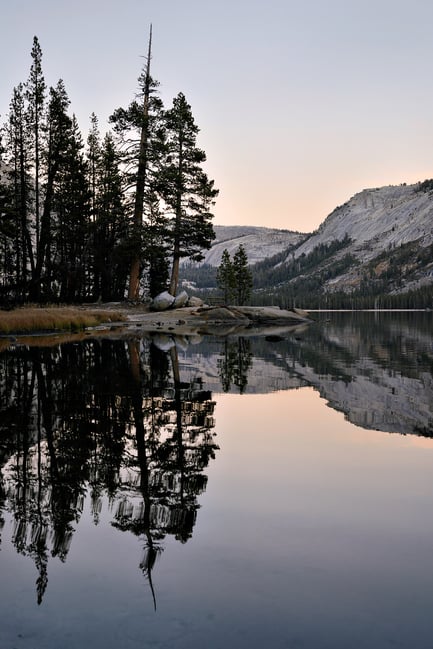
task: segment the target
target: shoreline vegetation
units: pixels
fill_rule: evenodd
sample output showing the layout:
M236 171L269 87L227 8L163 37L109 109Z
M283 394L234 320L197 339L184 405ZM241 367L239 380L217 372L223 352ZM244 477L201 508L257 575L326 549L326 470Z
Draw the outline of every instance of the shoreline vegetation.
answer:
M4 336L34 333L55 332L78 332L88 328L116 321L122 321L126 319L125 315L120 311L96 309L88 309L84 307L46 307L31 306L18 308L10 311L0 311L0 335Z

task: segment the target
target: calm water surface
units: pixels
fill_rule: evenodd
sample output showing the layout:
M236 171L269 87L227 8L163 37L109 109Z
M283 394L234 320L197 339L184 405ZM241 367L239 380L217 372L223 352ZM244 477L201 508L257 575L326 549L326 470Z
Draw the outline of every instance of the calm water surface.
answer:
M0 352L0 584L0 649L157 648L393 648L433 648L433 314L326 314L306 330L287 331L280 338L250 337L171 339L90 340L39 347L16 344Z

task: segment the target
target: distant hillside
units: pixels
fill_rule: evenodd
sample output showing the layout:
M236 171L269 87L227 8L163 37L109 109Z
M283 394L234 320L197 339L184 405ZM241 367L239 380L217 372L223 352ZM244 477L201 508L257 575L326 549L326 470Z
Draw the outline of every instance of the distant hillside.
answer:
M264 228L233 228L217 226L217 240L206 256L206 262L212 266L218 266L224 247L233 253L240 242L245 246L252 268L254 280L254 302L279 304L285 306L295 303L306 308L323 307L425 307L433 308L433 179L412 185L390 186L362 191L331 213L316 231L309 235ZM197 286L215 288L215 274L208 266Z
M345 238L351 241L314 270L322 272L322 291L328 293L343 292L367 294L399 294L424 287L431 287L433 283L433 180L413 185L389 186L377 189L367 189L357 194L345 204L335 209L306 241L298 247L293 255L286 258L286 264L290 264L293 256L297 260L311 255L321 246L328 246ZM342 272L331 273L329 277L322 271L331 271L334 266L350 256L353 260Z
M227 248L232 257L240 244L243 245L247 253L250 264L254 264L268 257L270 257L286 249L290 246L296 245L304 241L308 235L287 230L248 226L214 226L216 237L211 249L205 253L205 258L203 262L212 266L217 266L220 264L223 251Z

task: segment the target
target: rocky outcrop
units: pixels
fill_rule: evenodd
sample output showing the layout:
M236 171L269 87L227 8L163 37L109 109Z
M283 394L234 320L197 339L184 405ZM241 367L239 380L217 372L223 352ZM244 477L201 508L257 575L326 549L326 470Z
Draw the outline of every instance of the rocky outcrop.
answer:
M189 298L186 306L191 307L200 307L204 305L204 301L200 298L196 296L190 296Z
M142 332L149 332L168 333L172 335L194 335L212 334L221 336L241 332L252 335L269 335L275 332L275 328L284 329L307 325L311 322L309 318L290 311L272 307L201 306L196 308L192 307L184 307L177 309L168 308L162 311L154 312L130 311L127 315L130 325L141 328Z

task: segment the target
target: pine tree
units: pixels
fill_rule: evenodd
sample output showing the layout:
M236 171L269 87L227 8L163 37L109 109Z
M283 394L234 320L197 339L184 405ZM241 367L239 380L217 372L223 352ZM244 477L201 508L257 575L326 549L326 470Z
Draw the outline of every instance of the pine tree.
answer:
M144 267L145 252L144 248L143 225L149 215L149 207L153 202L153 198L148 199L149 191L152 197L154 192L152 187L155 170L159 162L162 133L161 121L162 111L162 102L156 95L158 83L153 80L150 74L150 69L152 38L152 29L150 29L147 63L139 79L140 89L140 101L134 100L126 109L120 108L116 110L110 118L123 150L123 164L125 171L125 185L130 199L129 204L131 217L130 238L130 273L128 293L129 300L137 300L139 296L140 282Z
M51 257L51 281L56 281L59 286L59 297L61 302L72 302L85 299L91 293L90 280L88 272L90 256L90 205L91 193L89 188L87 164L84 158L84 146L75 116L73 116L65 149L62 156L62 162L58 171L52 206L57 218L52 225L53 243Z
M107 133L102 143L96 178L97 192L92 225L92 258L94 278L93 282L94 286L93 290L95 299L101 298L103 301L124 299L130 268L130 255L127 243L128 237L128 226L125 209L123 192L122 177L119 167L119 156L112 135Z
M16 219L15 229L14 254L15 258L14 281L16 288L16 296L23 300L26 296L26 285L28 280L29 266L33 269L34 264L30 230L30 214L31 192L30 169L30 141L28 113L26 109L23 84L20 84L14 88L6 130L7 138L6 144L8 152L9 182L13 188L14 202L13 207Z
M218 192L214 187L214 181L209 180L202 168L207 154L196 146L197 135L199 130L195 123L190 107L183 94L179 93L173 101L173 107L165 113L167 136L165 165L161 175L163 198L168 208L170 222L169 227L172 266L169 293L176 295L179 273L179 265L181 257L187 257L198 262L203 258L201 250L210 248L214 235L211 220L213 216L210 211Z
M252 278L252 274L248 265L248 258L245 249L241 243L233 258L233 267L235 279L237 305L244 305L249 300L253 283Z
M60 171L67 158L66 154L70 140L72 121L67 112L70 102L63 81L59 80L55 88L50 88L47 119L47 145L44 152L43 161L45 169L45 190L40 225L40 236L35 268L32 280L32 299L37 301L41 299L53 298L51 286L52 281L51 272L52 244L54 226L53 205L55 193L55 185Z
M28 105L29 116L32 141L32 148L34 187L35 240L38 248L40 229L40 179L41 172L40 168L41 158L41 141L44 129L44 114L46 86L42 69L42 51L37 37L34 36L32 49L31 53L32 61L29 78L26 84L25 90L25 94Z
M236 279L233 264L227 249L224 249L222 256L220 265L217 270L216 280L218 288L223 292L224 303L229 304L233 302L236 290Z
M17 226L16 212L14 208L14 198L12 186L8 179L4 157L5 150L3 144L2 134L0 130L0 304L11 302L14 298L15 266L14 244L15 240L15 233Z
M90 118L91 124L90 131L87 138L87 151L88 173L89 184L91 193L91 198L92 218L95 218L97 196L98 174L98 169L101 157L101 148L100 135L98 125L98 119L94 112L92 113Z

